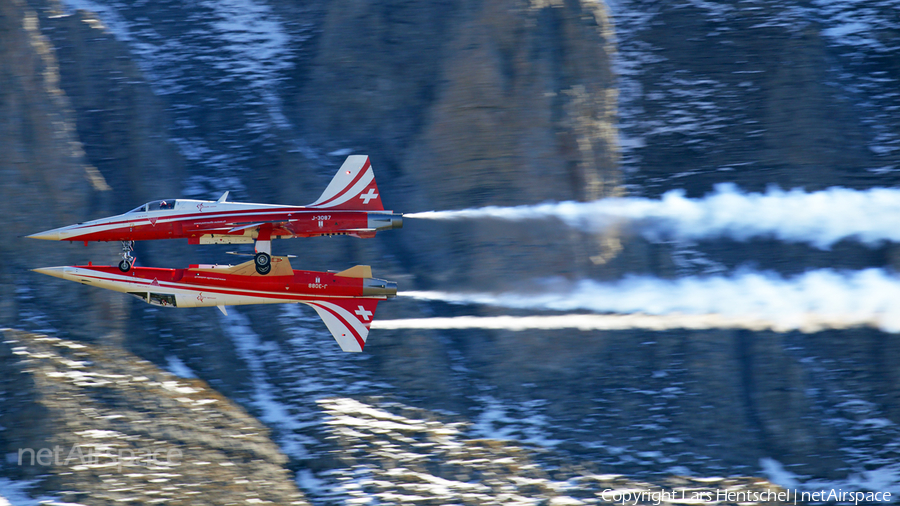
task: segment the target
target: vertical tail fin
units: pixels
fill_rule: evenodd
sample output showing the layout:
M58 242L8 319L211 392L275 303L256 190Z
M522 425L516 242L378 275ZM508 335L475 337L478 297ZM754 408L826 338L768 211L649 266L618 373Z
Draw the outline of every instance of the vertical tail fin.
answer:
M368 155L350 155L345 161L323 193L318 200L308 206L322 209L379 211L384 210Z
M332 300L308 301L304 303L314 308L338 343L344 352L361 352L365 344L371 323L377 307L378 299L336 299Z

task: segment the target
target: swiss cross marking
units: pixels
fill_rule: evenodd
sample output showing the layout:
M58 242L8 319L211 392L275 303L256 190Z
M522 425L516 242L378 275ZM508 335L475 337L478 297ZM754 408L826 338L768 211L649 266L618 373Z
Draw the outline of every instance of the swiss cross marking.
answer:
M378 197L378 194L374 192L374 188L370 188L368 192L364 194L362 194L358 197L364 200L364 204L368 204L370 200Z
M356 312L355 310L355 314L359 316L364 320L362 321L369 321L369 318L373 313L369 311L365 310L365 309L361 304Z

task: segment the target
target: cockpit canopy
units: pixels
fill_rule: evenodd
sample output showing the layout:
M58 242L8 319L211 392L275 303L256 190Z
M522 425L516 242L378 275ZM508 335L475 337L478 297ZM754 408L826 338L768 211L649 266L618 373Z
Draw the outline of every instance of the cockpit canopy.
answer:
M147 203L127 212L129 213L144 212L148 212L166 210L171 210L175 208L176 199L169 199L165 200L160 200Z

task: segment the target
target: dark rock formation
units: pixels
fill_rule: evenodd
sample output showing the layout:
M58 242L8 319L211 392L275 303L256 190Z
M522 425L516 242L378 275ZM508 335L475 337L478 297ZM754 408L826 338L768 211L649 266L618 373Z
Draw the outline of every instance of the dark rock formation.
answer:
M305 204L316 198L348 152L371 154L385 205L402 212L599 198L630 193L651 196L679 187L696 196L725 180L754 191L773 183L817 189L836 185L859 188L896 183L900 126L895 117L896 50L852 44L840 36L842 20L893 13L879 2L865 12L771 0L750 11L724 4L617 1L612 12L597 2L497 0L446 2L261 1L235 7L231 2L97 2L102 12L73 11L52 0L14 0L0 5L0 212L11 225L0 247L0 324L120 347L162 366L174 355L213 388L261 418L291 460L284 462L258 433L247 448L210 444L208 462L242 451L277 486L271 501L295 497L279 466L296 471L304 487L335 486L364 451L330 426L335 396L390 410L393 402L471 423L466 441L500 434L552 452L521 458L487 443L469 443L479 456L545 466L527 475L539 481L566 458L603 472L655 475L759 473L761 459L774 458L799 475L832 479L895 462L900 403L897 338L867 328L806 334L738 331L599 332L375 331L363 356L343 356L310 313L291 307L240 308L225 320L213 309L166 311L121 296L29 273L29 267L115 260L117 245L68 245L25 240L20 235L125 211L147 200L176 196L212 198L229 189L236 200ZM600 236L573 231L552 220L521 225L491 222L431 223L407 220L405 228L364 241L341 238L275 242L279 252L298 254L297 267L333 270L364 262L405 289L534 290L533 280L547 277L616 279L629 272L668 277L701 272L711 262L728 270L748 263L789 275L820 265L855 269L897 265L896 248L839 244L829 252L773 241L654 244L622 233ZM47 392L69 395L91 387L53 381L43 370L62 358L40 358L38 371L24 371L20 356L0 351L21 389L4 382L4 445L74 437ZM91 401L131 415L173 416L186 441L244 433L229 423L249 418L229 408L228 423L205 435L184 426L185 405L159 388L145 391L129 383L127 392L91 390ZM180 267L192 262L227 262L226 249L162 242L138 245L137 258L144 265ZM399 299L380 305L379 318L495 313L491 308L461 308ZM497 470L436 463L416 467L412 482L428 481L425 472L467 483ZM47 488L72 487L84 503L108 489L92 472L79 472ZM133 359L120 349L102 348L100 365L121 372ZM870 24L874 42L892 39L888 22ZM366 461L386 480L394 459ZM59 342L33 341L53 357L63 356ZM110 430L117 421L91 417L91 430ZM138 431L140 437L176 440L183 436ZM354 495L346 491L316 498L339 502ZM507 484L504 478L478 493L494 493ZM697 262L674 260L688 248ZM370 494L387 493L382 485L368 483ZM542 481L530 497L548 497ZM253 483L234 488L250 494Z
M284 467L286 459L268 437L268 430L247 413L201 381L181 379L115 347L88 345L48 336L5 330L0 345L0 367L2 371L0 423L9 429L0 432L0 444L7 458L7 467L13 476L43 479L43 490L59 491L64 501L92 505L163 501L167 504L224 504L230 501L256 501L262 504L307 504Z

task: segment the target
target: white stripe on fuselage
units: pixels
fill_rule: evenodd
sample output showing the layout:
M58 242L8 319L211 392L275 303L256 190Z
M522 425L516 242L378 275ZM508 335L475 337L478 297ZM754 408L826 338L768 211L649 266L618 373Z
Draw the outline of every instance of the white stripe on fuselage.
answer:
M197 306L212 306L220 304L230 305L243 304L276 303L291 303L302 302L296 298L283 298L284 292L242 289L224 286L204 285L189 283L179 283L139 278L125 274L121 275L76 267L66 267L64 271L66 278L72 281L80 282L84 278L91 285L123 293L135 291L163 292L186 295L195 295L199 292L212 292L219 296L241 301L239 302L223 302L217 299L208 303L202 302ZM327 299L370 298L382 300L384 297L347 296L294 292L290 295L316 300ZM240 294L225 294L220 291L236 291ZM359 322L355 317L347 316L353 320ZM271 294L276 297L264 297Z
M151 225L151 218L157 218L156 225L161 225L181 221L205 221L226 218L242 218L247 217L249 221L256 221L251 218L263 215L320 212L314 209L298 207L270 207L234 209L227 211L218 211L208 214L202 214L194 212L190 214L175 210L165 211L155 211L151 213L137 213L133 216L129 216L129 213L91 221L83 224L54 229L60 233L60 239L76 238L83 235L113 230L123 228L130 228L131 224L135 226L144 226ZM225 227L234 221L224 221L221 226ZM236 211L252 211L246 212L235 214Z
M90 285L119 292L126 293L135 291L142 292L160 292L193 296L201 292L213 292L218 297L225 297L235 302L225 302L226 305L232 305L239 300L241 304L269 303L282 303L297 302L296 299L264 297L264 295L282 296L284 293L268 291L251 290L209 285L200 285L185 283L175 283L166 281L152 280L125 275L120 275L79 268L66 268L65 274L73 281L87 280ZM215 305L224 303L218 300L205 304L201 301L198 305ZM218 290L241 292L237 294L222 293ZM306 296L306 294L296 293L295 296Z
M73 239L85 235L119 229L130 228L131 222L136 226L144 226L151 225L150 218L154 216L143 215L133 220L123 219L128 214L123 214L86 223L53 229L47 232L56 231L60 233L60 240ZM222 212L215 214L166 215L156 214L157 218L156 225L162 225L179 221L212 220L226 218L232 218L239 219L246 218L248 222L260 221L251 218L263 215L300 213L301 214L310 214L321 213L324 208L295 207L287 208L281 207L267 210L261 209L254 212L248 212L235 215L234 211ZM375 214L390 214L386 211L340 210L340 212L363 212ZM237 222L233 219L222 222L221 229L230 228ZM197 229L197 233L216 233L214 227L206 229ZM297 221L301 218L291 217L288 221ZM172 213L172 211L156 211L156 213ZM208 225L217 225L212 223Z
M305 214L314 214L347 201L365 188L373 178L371 170L353 187L358 189L354 194L340 199L323 207L290 206L248 203L231 203L217 204L211 201L208 203L220 206L231 206L231 209L212 212L208 214L175 209L171 210L133 213L128 213L90 221L85 223L52 229L46 232L59 232L59 240L73 239L85 235L119 229L130 228L134 226L163 225L180 221L199 221L201 225L206 221L227 218L232 218L221 223L222 228L230 228L244 218L249 222L257 221L255 217L276 214L289 215L294 213ZM344 209L339 212L363 212L375 214L390 214L390 211L375 211ZM296 222L299 218L285 216L277 219L289 219ZM216 233L211 226L208 233ZM156 223L150 222L151 218L156 218ZM206 201L195 201L199 203L206 203ZM203 232L204 228L196 231Z

